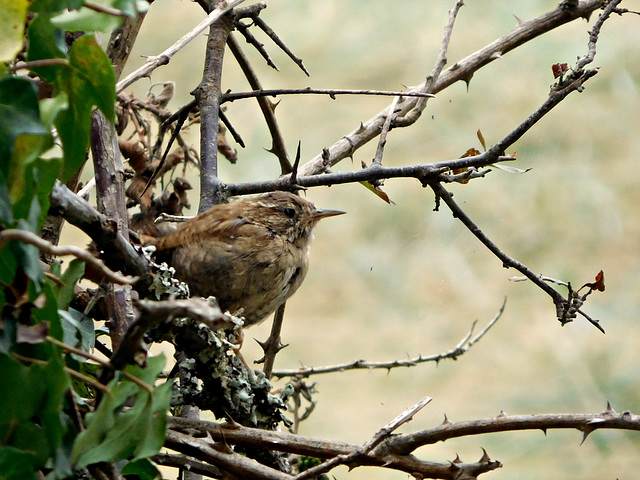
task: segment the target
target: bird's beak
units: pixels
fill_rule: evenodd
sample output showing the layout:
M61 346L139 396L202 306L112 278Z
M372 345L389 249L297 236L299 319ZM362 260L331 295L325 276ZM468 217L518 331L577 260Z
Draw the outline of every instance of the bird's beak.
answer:
M319 209L313 214L313 219L317 221L323 218L340 215L344 214L347 212L337 210Z

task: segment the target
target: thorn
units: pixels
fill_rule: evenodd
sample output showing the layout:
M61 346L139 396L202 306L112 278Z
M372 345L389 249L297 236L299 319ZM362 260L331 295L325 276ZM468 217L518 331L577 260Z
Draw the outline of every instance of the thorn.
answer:
M585 428L583 431L583 437L581 442L580 445L583 445L588 436L593 430L594 429L589 428Z
M444 414L444 419L441 425L448 425L452 423L448 420L448 419L446 414Z
M502 54L503 53L498 51L496 52L495 52L491 55L490 60L495 60L501 58Z
M491 460L487 452L484 448L481 447L483 452L483 454L479 461L481 463L485 463L483 462L489 463Z
M610 402L608 400L606 409L602 412L602 414L611 415L617 413L611 406Z
M547 428L543 428L545 427L541 428L541 431L545 434L543 435L547 436Z
M364 125L361 121L360 125L356 131L356 133L362 133L365 129Z
M467 93L469 90L470 82L473 77L473 73L470 73L461 79L466 83L467 89Z
M456 458L451 462L453 463L463 463L458 454L456 454Z
M517 27L521 25L523 23L524 23L518 16L514 15L513 16L515 17L516 21L516 25Z
M497 417L498 418L505 417L508 415L503 411L505 410L501 410Z

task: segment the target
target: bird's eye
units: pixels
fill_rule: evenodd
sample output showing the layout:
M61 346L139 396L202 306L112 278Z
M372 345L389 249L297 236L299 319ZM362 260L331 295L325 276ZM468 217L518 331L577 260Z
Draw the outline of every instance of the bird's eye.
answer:
M295 209L288 207L283 210L283 211L285 215L289 218L294 218L296 214L296 213Z

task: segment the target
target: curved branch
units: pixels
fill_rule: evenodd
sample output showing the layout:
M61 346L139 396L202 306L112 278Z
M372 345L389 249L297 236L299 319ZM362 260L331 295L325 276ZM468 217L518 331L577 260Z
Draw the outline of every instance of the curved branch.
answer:
M470 330L460 342L452 349L446 352L434 355L426 356L420 356L403 360L396 360L385 362L369 362L365 360L357 360L349 363L320 367L302 367L298 369L280 370L272 372L272 376L277 378L290 377L308 378L312 375L329 373L342 372L350 370L367 369L367 370L378 369L383 369L388 370L399 367L412 367L421 363L432 362L439 362L445 359L451 359L455 360L460 356L467 352L473 345L479 341L498 320L501 317L506 305L506 297L497 314L485 327L481 332L472 339L472 335L477 321L474 321Z

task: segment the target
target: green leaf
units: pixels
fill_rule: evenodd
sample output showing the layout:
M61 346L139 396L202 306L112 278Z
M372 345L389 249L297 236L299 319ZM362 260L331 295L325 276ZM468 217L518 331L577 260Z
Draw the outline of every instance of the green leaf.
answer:
M69 264L63 275L59 278L61 283L54 288L57 293L57 303L59 309L66 310L74 296L74 291L76 283L81 279L85 271L85 265L83 261L74 258Z
M14 447L0 447L0 473L2 480L37 480L36 473L37 467L34 454L30 452L21 450Z
M166 413L169 407L172 386L169 382L153 389L151 393L130 381L117 378L109 383L110 393L104 395L96 412L87 416L87 429L77 437L72 453L72 461L77 469L94 463L118 461L131 458L138 459L157 453L162 446L166 435ZM127 368L148 384L152 384L166 362L163 355L149 359L145 370L135 367ZM132 408L123 412L122 407L132 396L135 402Z
M30 22L28 30L28 37L27 60L30 61L54 58L66 58L66 47L64 31L54 26L51 22L51 14L40 13ZM60 73L66 67L62 66L47 66L33 69L41 78L51 83L55 83Z
M65 9L70 8L76 9L80 8L83 4L83 0L34 0L32 4L29 9L31 12L48 13L56 13L60 12Z
M58 114L69 107L68 98L67 94L64 92L60 92L52 98L46 98L40 101L40 111L42 123L48 128L52 127L55 120Z
M0 32L3 32L0 36L0 62L8 62L14 59L17 54L22 50L23 44L23 33L27 15L28 0L0 0Z
M67 110L60 112L55 121L63 146L65 162L61 180L66 181L77 171L84 162L88 151L93 107L96 106L101 109L107 119L111 122L115 122L115 74L112 66L107 56L92 35L85 35L74 42L71 48L69 59L70 66L61 82L60 88L67 93L69 100L69 106Z
M94 328L93 320L75 309L70 309L69 311L59 310L63 330L64 334L63 338L63 342L68 345L74 346L82 350L87 352L94 347L95 343Z
M127 15L131 17L135 17L138 13L142 13L147 11L149 7L149 2L142 0L114 0L113 7L121 11Z
M129 475L135 475L141 480L152 480L158 477L160 474L156 463L147 458L144 458L133 461L131 461L124 465L120 472L122 476Z
M34 82L22 77L9 76L0 78L0 171L7 182L10 198L14 201L21 197L24 191L24 172L26 163L35 158L52 145L52 138L48 130L41 122L37 94L37 88Z
M63 12L50 20L57 27L69 31L81 32L88 31L99 31L108 33L121 24L123 18L100 12L84 7L78 9L70 10ZM111 2L102 0L94 0L94 3L105 6L111 7Z
M4 175L0 171L0 222L2 222L2 226L6 228L10 227L13 223L13 211L10 197L9 196L9 192Z
M3 445L10 446L30 452L32 461L43 467L47 459L54 454L66 430L61 421L62 406L64 395L70 384L68 376L64 370L59 353L53 349L54 353L46 365L38 365L24 366L8 355L0 354L0 378L4 389L12 395L0 395L0 408L3 413L0 419L0 429ZM4 473L4 469L0 468L0 472Z
M115 109L116 95L115 91L116 75L110 60L104 51L97 42L92 34L88 34L75 41L71 48L69 58L71 68L78 85L82 90L82 94L87 95L91 101L91 105L97 106L111 123L115 123Z

